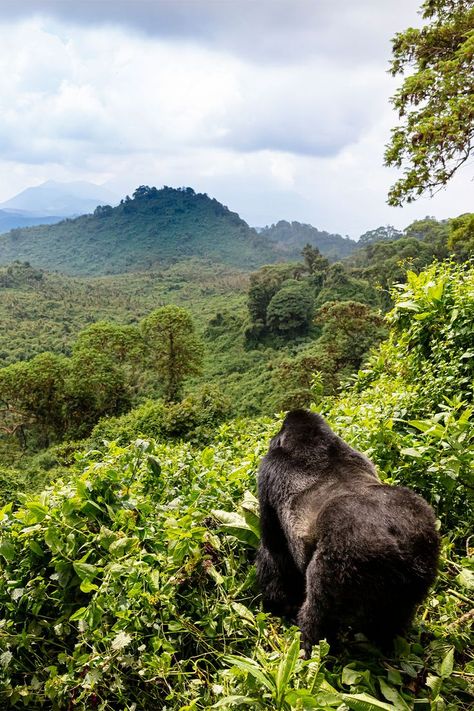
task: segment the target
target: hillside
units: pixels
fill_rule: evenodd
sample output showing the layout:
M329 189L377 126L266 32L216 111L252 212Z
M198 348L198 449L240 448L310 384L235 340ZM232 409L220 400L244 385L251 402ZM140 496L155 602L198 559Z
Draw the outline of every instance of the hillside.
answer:
M468 629L472 614L473 562L469 544L473 455L472 390L473 360L466 357L472 344L473 269L435 264L419 276L410 273L390 317L392 335L359 374L353 387L338 398L324 399L318 406L338 434L373 459L384 483L408 485L423 495L434 507L440 522L443 545L439 578L392 655L383 655L359 635L349 634L337 650L321 640L308 661L299 657L300 634L293 624L262 611L254 564L259 537L259 513L255 498L257 467L279 423L276 419L238 420L213 427L213 439L209 445L132 436L123 447L112 441L91 450L89 444L69 445L70 466L64 477L38 495L22 494L3 506L0 527L0 597L5 631L0 639L2 708L103 709L253 709L290 711L298 709L407 711L412 708L471 710L473 693L472 637Z
M49 273L26 264L16 263L0 268L0 366L30 359L43 352L69 355L80 331L99 320L131 326L161 305L176 304L188 310L205 345L204 371L189 384L190 389L209 383L218 386L231 400L234 413L245 414L272 413L283 407L307 403L313 392L312 372L317 371L326 392L336 391L342 380L360 368L361 358L383 336L378 309L388 310L393 304L388 291L394 283L406 280L406 267L418 271L434 260L455 256L448 246L448 225L432 221L424 225L426 232L423 239L410 237L367 245L340 264L331 264L319 255L306 252L304 260L263 267L249 276L245 271L206 260L184 259L171 266L141 272L92 277L75 277ZM305 298L311 297L310 323L289 331L303 290ZM275 321L277 301L296 293L297 304L279 303L280 318ZM412 223L405 233L420 232L420 224ZM451 222L471 224L461 216Z
M62 222L52 226L16 230L0 237L0 263L4 264L17 260L30 261L34 266L76 275L96 275L140 271L162 267L190 257L198 257L238 267L252 268L268 261L278 260L277 249L267 240L257 235L238 215L205 194L196 194L191 188L181 189L164 188L160 190L142 187L136 190L132 199L127 197L118 207L98 207L93 214Z
M45 351L69 355L79 332L92 323L101 320L122 324L135 324L153 309L166 304L177 304L189 310L205 343L205 359L203 372L195 384L214 382L231 398L235 412L258 412L262 410L262 402L271 390L271 372L268 361L284 352L289 354L294 345L293 340L282 352L276 345L252 350L246 349L242 331L248 314L246 308L248 276L234 269L193 259L159 271L88 278L81 278L49 273L21 264L14 264L0 270L0 320L3 326L0 332L0 366L29 359Z
M344 238L338 234L332 234L325 231L321 231L311 225L295 221L289 222L281 219L278 223L263 228L259 234L273 242L284 252L286 259L297 257L305 245L309 244L317 248L324 256L333 261L338 260L349 255L357 249L358 243L348 238Z
M93 214L65 220L55 225L12 230L9 234L0 236L0 264L7 264L16 260L29 261L33 266L74 275L91 275L112 274L161 268L185 259L194 257L246 269L298 256L302 245L309 241L320 247L322 253L337 259L345 255L352 243L339 236L319 232L310 226L293 227L286 236L281 230L268 229L259 234L235 213L205 194L196 193L190 188L175 189L167 187L159 190L142 186L135 191L132 200L128 196L117 207L105 206L97 207Z

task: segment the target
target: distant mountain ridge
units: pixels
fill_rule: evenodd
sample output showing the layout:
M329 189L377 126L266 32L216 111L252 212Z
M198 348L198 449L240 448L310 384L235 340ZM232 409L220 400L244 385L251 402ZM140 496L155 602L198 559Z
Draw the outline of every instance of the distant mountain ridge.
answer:
M12 229L20 227L27 227L42 224L53 224L64 219L64 216L51 216L47 215L43 216L39 216L33 215L26 211L16 210L0 210L0 234L10 231Z
M119 201L116 196L105 187L84 181L61 182L49 180L40 185L28 188L4 202L0 204L0 210L19 211L27 216L34 217L52 216L54 217L61 216L65 217L76 216L92 212L98 204L105 203L115 204Z
M293 221L280 220L276 223L259 230L259 234L277 245L286 254L287 258L299 255L303 247L308 244L318 248L323 255L334 261L350 255L357 247L357 243L348 237L344 238L339 234L334 234L319 230L312 225Z
M131 198L127 196L116 208L109 205L97 206L93 214L65 220L56 224L17 229L0 236L0 264L7 264L16 260L29 261L33 266L74 275L90 275L113 274L159 268L193 257L245 269L254 269L266 263L272 263L299 256L302 247L308 240L333 258L341 258L346 252L337 250L337 244L345 245L345 240L338 235L334 240L310 226L305 226L305 241L293 235L288 246L269 237L275 234L268 228L259 234L234 212L206 194L197 193L191 188L157 188L140 185ZM312 230L309 238L306 227Z

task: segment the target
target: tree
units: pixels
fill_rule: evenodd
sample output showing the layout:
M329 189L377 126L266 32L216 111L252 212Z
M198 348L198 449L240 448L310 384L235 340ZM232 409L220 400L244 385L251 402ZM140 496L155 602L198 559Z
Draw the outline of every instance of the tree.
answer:
M95 208L94 213L93 213L95 217L103 218L108 217L113 214L113 210L112 206L108 205L99 205Z
M69 360L65 357L45 352L28 361L13 364L0 369L0 429L7 434L20 434L24 445L26 441L26 429L34 432L39 446L47 447L52 439L60 438L64 431L65 384L69 370Z
M282 360L277 367L275 376L276 407L287 409L309 405L318 396L317 389L327 394L335 393L343 380L359 369L368 352L388 334L381 316L366 304L353 301L327 302L316 314L316 322L322 329L320 338L316 341L300 350L294 358Z
M386 225L367 231L361 235L358 241L358 245L362 246L365 245L380 241L392 241L402 237L403 233L391 225Z
M459 260L463 261L474 255L474 213L467 213L450 220L450 234L448 240L448 247L453 250Z
M271 331L281 334L301 334L307 332L312 318L314 305L314 299L307 286L294 280L288 280L283 286L275 295L271 300L267 310L267 324Z
M332 301L353 301L363 302L374 305L378 305L379 301L379 295L375 288L367 280L353 277L342 263L336 263L331 265L327 271L323 287L317 296L316 305L321 307L325 302ZM375 243L375 245L386 244L391 243Z
M184 308L173 305L168 305L154 311L140 322L140 328L145 344L150 362L153 366L157 375L164 381L164 397L169 402L175 401L179 398L185 378L191 375L198 374L201 370L203 351L201 341L196 335L193 322L189 313Z
M393 57L390 70L393 76L402 75L411 68L392 100L401 121L400 125L393 129L391 139L385 153L385 164L403 169L404 175L392 186L388 196L388 203L396 207L425 193L433 194L444 185L468 158L474 147L474 8L472 0L424 0L420 14L427 23L420 29L410 28L396 35L393 41Z
M67 436L73 438L79 438L88 435L93 427L101 417L120 414L131 405L124 372L114 361L113 357L108 353L85 348L75 351L69 361L69 374L66 383L66 392L65 415Z
M281 287L282 283L298 273L302 266L301 264L286 263L282 264L264 266L250 275L250 284L248 292L248 309L252 323L263 327L266 321L268 306L273 297Z
M120 325L104 321L99 321L84 329L80 332L74 345L74 352L85 348L94 350L101 353L105 352L119 364L135 361L140 358L141 352L143 345L141 335L137 326L129 325Z
M322 256L319 249L307 243L302 250L302 255L308 270L311 275L320 274L324 275L328 268L329 262L326 258Z

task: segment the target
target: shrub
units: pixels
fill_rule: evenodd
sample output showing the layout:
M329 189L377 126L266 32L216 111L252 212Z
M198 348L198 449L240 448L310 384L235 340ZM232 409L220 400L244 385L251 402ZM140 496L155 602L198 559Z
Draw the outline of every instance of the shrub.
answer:
M158 439L172 439L185 438L192 441L204 442L211 438L217 425L227 418L230 413L230 403L217 386L208 385L203 387L180 402L175 404L167 404L160 400L149 400L122 416L114 418L106 418L99 422L92 432L91 441L97 445L103 440L116 440L122 443L128 442L134 438L143 436Z
M282 287L272 298L268 306L266 320L268 326L273 332L281 334L299 334L307 332L312 318L314 307L314 300L312 295L307 286L294 280L289 280Z

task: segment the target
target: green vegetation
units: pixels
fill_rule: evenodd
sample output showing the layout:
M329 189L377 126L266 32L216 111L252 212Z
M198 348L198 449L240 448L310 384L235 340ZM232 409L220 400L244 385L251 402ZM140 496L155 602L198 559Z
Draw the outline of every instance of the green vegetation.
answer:
M31 262L36 267L72 275L102 275L163 269L177 262L194 258L245 269L252 269L264 264L288 259L288 248L281 245L270 227L259 234L245 223L239 216L217 201L188 187L176 189L165 187L159 190L145 186L139 186L131 198L127 196L118 207L98 206L93 214L65 220L53 225L14 229L8 234L0 235L0 264L8 264L16 260ZM354 241L293 223L290 232L304 228L309 233L305 240L320 246L321 250L334 258L339 258L356 249ZM298 240L294 240L293 254L298 255L301 250Z
M0 369L0 426L5 433L18 436L24 448L27 443L27 434L33 434L33 448L43 448L55 441L86 436L101 417L121 413L131 405L134 395L141 395L148 382L169 403L178 401L185 378L201 371L202 346L194 331L194 325L188 312L181 307L169 305L154 310L136 326L119 326L105 322L99 322L83 331L75 344L71 358L44 352L27 361L15 363Z
M311 396L314 369L322 375L318 381L326 393L333 392L355 370L384 334L375 324L379 313L392 307L391 284L404 281L407 268L418 271L436 259L444 259L451 253L462 263L471 253L472 215L468 214L440 222L430 218L416 221L396 240L371 241L341 263L332 264L313 246L305 245L300 262L266 265L250 275L226 266L192 259L158 271L82 279L50 274L22 262L0 269L0 317L4 327L0 335L0 360L5 364L26 360L44 352L71 356L74 349L77 372L88 372L86 364L81 365L79 351L92 345L113 360L108 376L111 394L115 391L111 379L118 368L123 374L122 398L109 409L98 403L93 419L85 424L81 436L104 414L116 414L140 403L136 398L177 397L165 393L165 374L140 356L141 337L136 325L158 307L175 305L186 309L192 317L198 337L205 347L201 371L188 378L184 396L194 389L212 382L231 400L234 414L270 414L280 407L307 402ZM350 313L352 302L366 305L367 324L359 324L331 342L332 336L318 344L325 322L319 310L334 303L347 302L341 312ZM106 367L103 356L98 362L98 369ZM149 348L149 357L160 349ZM286 388L281 398L281 382Z
M185 378L191 375L195 375L201 373L202 351L202 345L196 336L192 320L188 312L181 307L169 305L154 311L140 322L140 330L144 345L145 359L158 378L163 384L163 393L166 401L173 402L179 398Z
M248 269L279 258L277 248L254 231L238 215L207 195L193 192L192 188L174 189L165 186L162 190L140 186L134 193L132 199L127 196L118 207L99 206L93 214L63 221L54 225L17 229L0 236L0 264L7 264L15 260L29 261L37 267L73 275L99 275L158 269L192 257L196 257Z
M349 238L319 230L311 225L294 221L290 222L281 219L279 222L259 231L259 235L275 243L285 256L286 260L298 258L303 247L307 244L317 248L324 256L333 261L349 256L357 248L357 244Z
M305 285L295 280L287 280L273 297L268 305L266 316L266 320L270 331L286 335L296 335L300 333L305 333L309 328L313 313L313 300L312 296L305 287Z
M274 381L274 400L276 409L289 409L296 406L306 406L318 399L322 393L335 393L343 382L359 369L368 353L386 336L386 328L380 315L365 304L352 301L336 301L325 303L323 307L316 312L316 324L321 327L321 335L316 341L301 348L295 357L283 360L277 365Z
M389 204L396 205L412 201L427 192L431 195L447 183L460 166L467 161L473 149L474 127L474 8L471 0L425 0L422 4L422 17L426 22L420 29L410 28L396 35L393 42L392 76L404 75L402 84L391 101L399 114L400 124L392 132L392 137L385 154L386 164L404 169L403 177L396 182L389 192Z
M352 387L337 397L323 398L318 407L340 435L374 459L385 482L411 485L434 505L440 519L443 553L439 579L405 639L399 639L394 655L383 657L360 638L348 639L336 657L324 642L314 647L311 660L299 659L299 632L281 620L261 612L252 559L259 535L255 491L257 465L279 423L271 419L237 420L221 425L207 445L168 441L157 431L158 441L139 439L128 445L115 426L123 446L113 442L88 451L77 446L76 460L63 479L38 495L20 495L20 504L7 503L0 512L0 599L3 611L0 632L1 703L4 708L53 709L174 709L184 711L212 708L394 710L419 708L467 711L472 706L474 665L469 627L473 609L474 567L468 536L473 515L474 453L472 326L474 313L474 266L435 265L420 274L409 273L406 285L400 287L390 316L391 334L357 376ZM132 437L142 434L138 424L129 430Z

